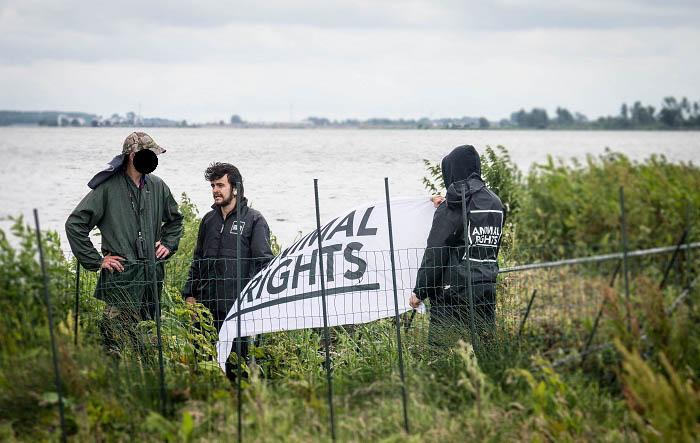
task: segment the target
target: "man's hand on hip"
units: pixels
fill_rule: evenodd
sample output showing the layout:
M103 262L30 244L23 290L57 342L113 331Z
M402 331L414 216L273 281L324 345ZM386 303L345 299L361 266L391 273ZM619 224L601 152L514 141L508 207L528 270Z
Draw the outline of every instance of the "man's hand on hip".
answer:
M158 240L155 244L156 252L155 250L156 258L161 259L165 258L170 254L170 250L166 247L159 241Z
M124 267L121 261L125 259L123 257L110 255L109 254L104 257L101 265L101 269L106 269L111 272L115 271L120 272L124 272Z

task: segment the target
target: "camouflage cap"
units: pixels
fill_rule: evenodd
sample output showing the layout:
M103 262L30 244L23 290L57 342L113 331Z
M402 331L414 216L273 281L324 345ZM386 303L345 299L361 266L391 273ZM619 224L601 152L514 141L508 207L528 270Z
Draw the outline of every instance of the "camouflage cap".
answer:
M122 154L128 154L132 152L136 152L143 149L149 149L158 155L166 152L166 149L160 146L147 134L143 132L132 132L125 140L123 146Z

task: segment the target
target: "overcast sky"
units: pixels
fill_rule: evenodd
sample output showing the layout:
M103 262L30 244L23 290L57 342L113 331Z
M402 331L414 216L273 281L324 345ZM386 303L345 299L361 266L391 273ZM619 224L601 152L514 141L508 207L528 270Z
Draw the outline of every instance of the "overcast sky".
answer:
M228 1L72 1L0 0L0 109L85 111L107 116L141 108L142 115L185 119L196 122L226 120L235 112L247 120L300 120L311 115L331 118L485 116L495 121L520 108L544 107L552 113L558 104L592 117L617 113L622 102L640 101L657 106L667 94L700 101L700 0L606 0L386 1L382 0Z

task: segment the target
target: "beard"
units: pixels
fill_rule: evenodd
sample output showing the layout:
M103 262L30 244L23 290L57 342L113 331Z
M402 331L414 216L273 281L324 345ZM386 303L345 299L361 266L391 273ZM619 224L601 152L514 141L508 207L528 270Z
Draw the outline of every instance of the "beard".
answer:
M233 201L234 197L232 192L230 192L228 196L224 198L222 194L221 197L224 199L219 203L214 202L216 203L214 204L220 207L225 207L227 206Z

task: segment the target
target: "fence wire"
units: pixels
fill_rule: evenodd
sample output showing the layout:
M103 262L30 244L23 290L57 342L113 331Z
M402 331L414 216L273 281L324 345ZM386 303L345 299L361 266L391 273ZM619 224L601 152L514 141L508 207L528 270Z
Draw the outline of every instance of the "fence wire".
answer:
M293 257L293 262L277 266L264 281L265 291L272 293L286 291L283 303L262 299L255 304L255 293L243 294L244 307L241 355L237 355L236 335L218 333L228 322L235 322L236 257L193 261L179 255L163 262L124 261L124 272L93 272L80 268L71 256L60 278L52 278L50 290L63 347L77 338L70 352L103 362L110 375L109 389L116 393L126 392L168 417L183 402L200 407L208 419L198 425L212 438L234 438L237 434L236 368L242 364L244 392L255 380L290 397L324 396L324 348L329 347L339 423L357 392L376 389L376 395L395 397L399 409L400 387L393 288L386 278L392 272L390 251L352 251L351 258L341 253L313 254ZM441 284L425 288L416 285L423 250L394 250L401 334L406 370L423 365L440 364L441 358L461 341L470 345L483 370L496 376L537 354L553 362L599 348L624 325L625 309L621 257L615 254L599 258L504 268L495 282L481 281L464 272L463 249L448 248L439 252L449 258L445 266L423 269ZM662 284L671 286L669 298L690 282L692 262L687 260L693 244L675 251L673 247L628 255L632 296L640 298L646 289ZM326 283L330 340L324 339L318 282L322 277ZM424 310L414 311L406 305L413 290L427 289L431 295L424 301ZM218 366L216 341L220 339L232 349L223 371ZM322 424L328 420L328 410L320 405L306 412ZM254 413L253 397L243 395L243 415ZM195 304L188 304L182 295L185 287L194 288ZM259 263L242 261L241 269L258 269ZM242 288L254 277L250 271L241 280ZM326 264L323 275L316 271L320 260ZM75 387L66 386L66 395L70 397ZM327 432L321 426L313 432Z

